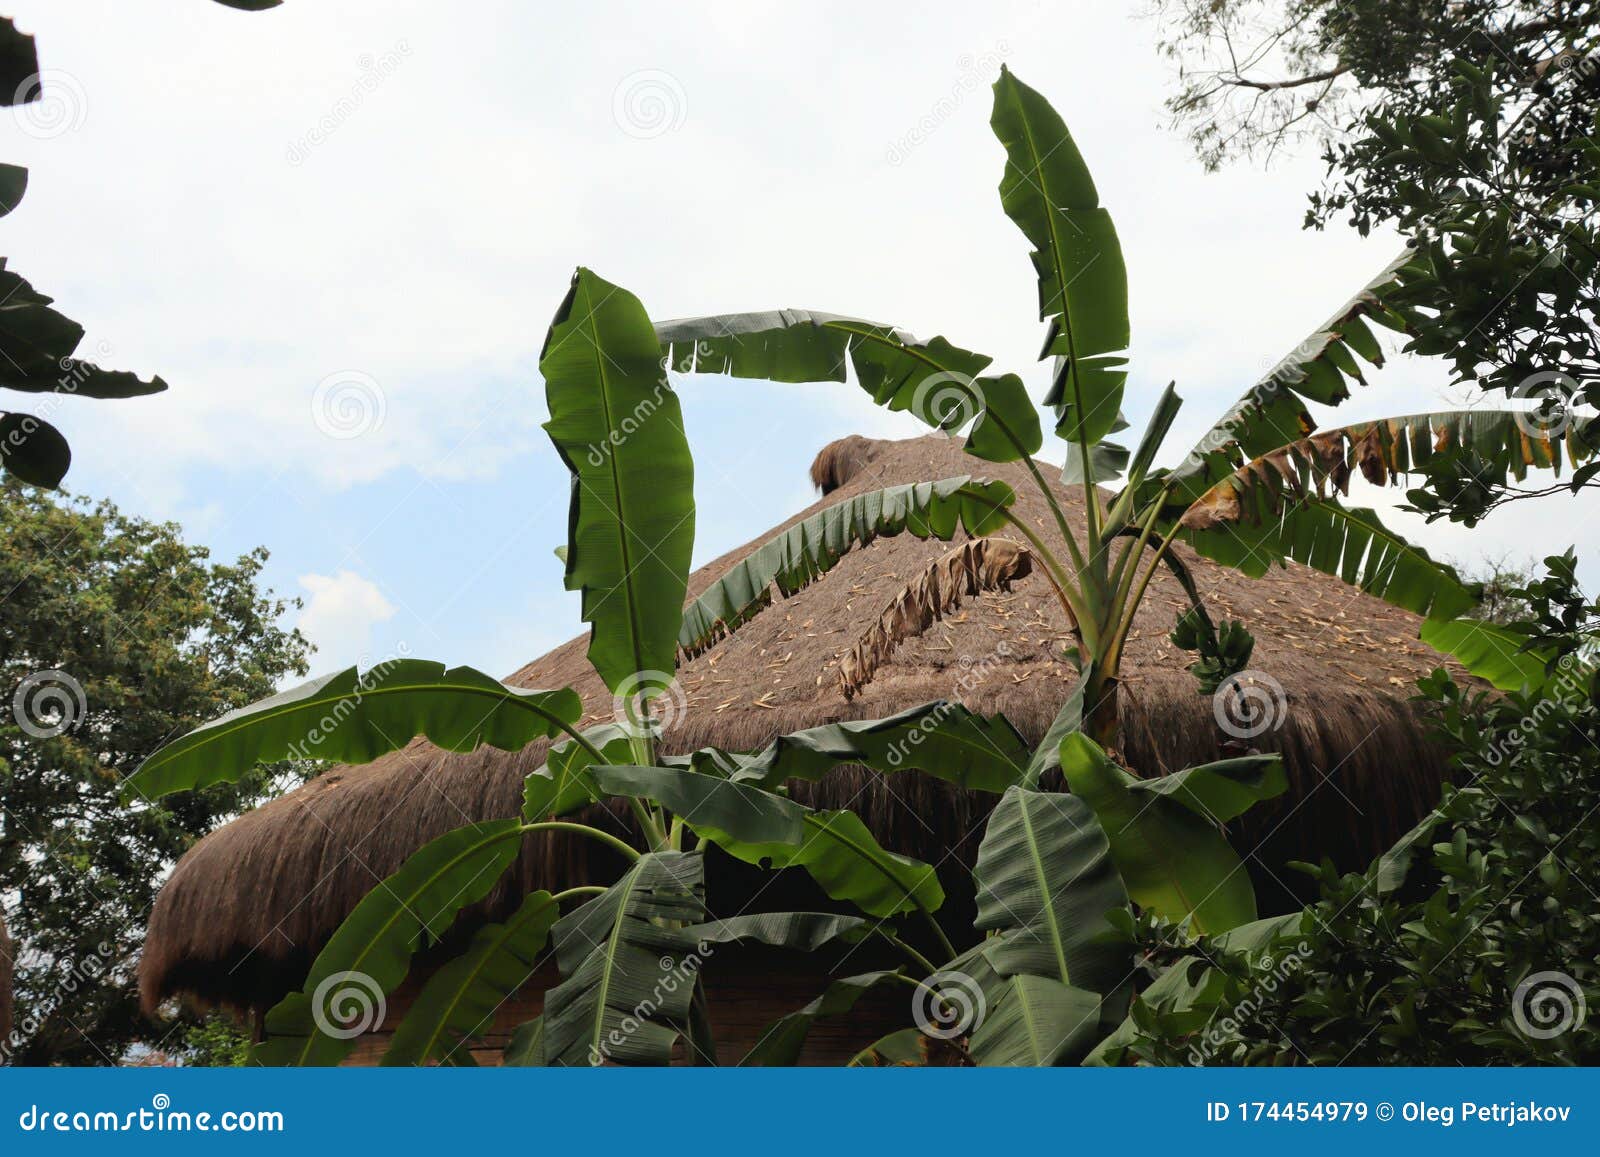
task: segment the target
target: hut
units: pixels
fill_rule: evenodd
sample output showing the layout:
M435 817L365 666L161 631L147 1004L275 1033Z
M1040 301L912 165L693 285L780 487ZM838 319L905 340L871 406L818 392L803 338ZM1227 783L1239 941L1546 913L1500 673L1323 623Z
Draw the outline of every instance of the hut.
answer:
M543 743L514 754L486 748L455 755L419 741L367 765L339 767L205 837L178 862L152 910L140 971L143 1001L152 1008L175 995L259 1013L301 983L311 960L358 900L424 842L467 822L518 815L524 776L543 763ZM1242 621L1258 639L1252 666L1283 685L1284 711L1256 745L1284 753L1292 784L1286 796L1251 811L1233 838L1255 874L1264 909L1286 905L1287 860L1326 856L1353 868L1386 847L1436 801L1446 764L1409 699L1412 681L1448 661L1419 642L1416 617L1297 564L1255 581L1184 553L1215 615ZM680 666L683 701L664 736L667 750L759 748L777 734L841 719L881 717L933 699L954 698L983 713L1004 712L1031 741L1044 734L1075 676L1063 657L1068 625L1041 579L970 601L921 637L901 644L864 692L848 700L839 688L838 663L907 579L949 547L902 534L848 555L820 581L772 604L735 633ZM1147 775L1221 757L1214 710L1167 634L1188 602L1164 572L1154 581L1132 632L1120 690L1126 760ZM843 767L795 794L807 803L854 808L888 848L929 860L971 859L986 800L919 776L882 777ZM1014 485L1021 515L1048 535L1048 512L1019 467L977 464L954 441L935 435L898 442L849 437L824 448L811 471L822 497L779 530L845 497L890 485L979 472ZM825 982L817 961L729 948L704 965L713 1019L735 1059L771 1021L816 997ZM446 937L458 943L477 923L508 911L527 889L604 880L616 866L561 837L528 842L505 884ZM510 675L512 685L577 688L593 723L612 718L613 698L590 669L580 636ZM906 1024L903 993L862 1004L847 1024L814 1032L805 1060L836 1064L874 1033ZM474 1057L493 1063L514 1027L535 1015L552 975L540 973L497 1013ZM352 1060L372 1064L434 960L424 953L403 989L389 998L387 1023L359 1043ZM714 915L731 915L749 898L736 864L711 863L709 899ZM693 597L771 534L707 563L689 579ZM1083 518L1075 488L1058 487L1069 518ZM768 892L761 906L779 909L796 897ZM847 963L857 973L869 965L860 955Z

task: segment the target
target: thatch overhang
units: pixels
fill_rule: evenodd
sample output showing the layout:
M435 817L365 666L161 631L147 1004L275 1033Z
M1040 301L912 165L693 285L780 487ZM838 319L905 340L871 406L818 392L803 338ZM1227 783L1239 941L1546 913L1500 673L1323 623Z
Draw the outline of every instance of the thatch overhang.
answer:
M139 975L148 1007L176 994L260 1010L300 982L311 959L361 896L423 843L464 823L519 814L523 777L543 763L544 743L513 754L490 749L455 755L420 740L371 764L336 768L199 841L178 863L154 906ZM1294 563L1254 581L1182 551L1215 616L1240 619L1258 639L1251 666L1281 683L1287 704L1280 725L1252 742L1285 755L1292 785L1285 797L1251 811L1234 836L1266 899L1292 859L1331 858L1353 868L1388 846L1436 801L1446 764L1409 699L1414 680L1449 661L1418 641L1418 618ZM1060 655L1069 638L1065 618L1039 576L1021 581L1010 594L978 597L918 639L903 643L860 696L847 701L838 685L838 662L909 577L949 547L903 535L852 553L819 582L772 606L679 670L687 705L665 736L666 750L759 748L777 734L840 719L881 717L933 699L957 698L981 713L1004 712L1031 741L1043 735L1075 675ZM1223 755L1212 707L1166 635L1188 602L1175 581L1162 572L1142 605L1124 662L1121 698L1125 760L1143 774L1159 774ZM845 497L889 485L971 474L1003 479L1017 490L1020 514L1050 539L1054 523L1020 467L987 465L964 455L958 442L933 436L903 441L841 440L823 450L812 471L825 496L775 530L705 565L690 578L695 596L772 534ZM916 776L881 777L846 767L794 793L805 802L854 808L888 847L938 863L950 849L969 859L989 800ZM614 866L559 838L528 841L505 885L456 930L509 908L525 890L605 877ZM577 688L589 710L585 724L611 719L614 701L585 661L586 636L565 643L509 677L513 685ZM741 904L737 884L720 887L714 872L710 900ZM1070 519L1083 518L1075 488L1058 487Z

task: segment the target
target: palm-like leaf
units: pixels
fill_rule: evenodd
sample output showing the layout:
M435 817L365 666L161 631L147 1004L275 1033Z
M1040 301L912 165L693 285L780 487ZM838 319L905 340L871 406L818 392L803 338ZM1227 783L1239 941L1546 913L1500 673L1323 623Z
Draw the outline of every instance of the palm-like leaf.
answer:
M1019 780L1030 754L1026 740L1004 716L982 717L958 703L938 700L881 719L827 724L778 737L760 752L750 756L709 747L679 758L695 768L771 790L789 779L816 780L840 764L857 763L884 773L915 770L969 789L1002 792Z
M534 740L553 736L582 717L582 701L572 689L536 690L511 687L469 667L451 668L425 660L391 660L362 674L354 667L306 683L224 715L156 751L125 784L124 797L153 797L235 780L260 761L311 757L359 764L398 749L420 734L447 750L465 752L484 744L516 752Z
M1001 977L1024 973L1052 977L1060 984L1109 996L1124 985L1128 972L1127 953L1107 938L1112 929L1107 914L1127 907L1128 895L1113 863L1105 832L1086 802L1072 795L1015 789L1008 790L989 818L974 870L977 893L977 929L1000 934L985 944L984 954Z
M829 507L785 530L742 560L685 608L677 643L685 656L694 656L739 627L771 603L773 585L786 599L827 573L848 552L882 538L906 532L920 538L952 539L960 529L977 538L999 527L1016 495L1006 483L961 477L897 486L862 494Z
M573 476L565 582L568 590L582 590L582 619L592 624L589 660L612 691L641 672L671 673L694 538L693 466L678 401L661 371L654 329L637 297L580 268L550 328L540 359L550 417L544 427Z
M1321 326L1300 343L1222 415L1167 478L1179 500L1193 499L1236 467L1242 459L1262 455L1311 433L1317 426L1305 406L1309 401L1335 406L1350 395L1348 380L1365 383L1356 356L1377 367L1383 364L1382 348L1367 322L1372 321L1397 330L1404 324L1382 299L1399 287L1398 274L1416 257L1408 247Z
M970 1052L981 1066L1052 1066L1074 1062L1085 1054L1101 1036L1101 995L1075 987L1048 976L1017 974L1004 978L998 990L999 998L971 1037Z
M932 427L953 432L971 423L965 451L988 461L1007 462L1037 451L1042 445L1038 414L1016 375L979 377L992 359L954 345L939 336L924 342L894 327L831 314L797 309L674 320L660 324L657 331L670 366L682 373L714 373L784 382L846 381L848 368L853 366L858 383L881 406L910 413Z
M1069 735L1061 747L1062 770L1073 793L1091 807L1109 843L1110 853L1130 897L1141 906L1174 921L1188 920L1196 933L1219 934L1256 918L1253 886L1243 864L1217 826L1219 815L1232 816L1250 803L1283 793L1288 782L1276 759L1229 761L1190 771L1178 784L1163 784L1161 780L1139 780L1111 761L1100 748L1081 735Z
M372 1013L407 975L412 955L426 938L435 940L447 929L461 909L484 898L517 854L522 827L515 819L473 824L450 832L424 845L355 907L316 958L302 988L285 998L265 1016L266 1039L252 1051L252 1062L265 1065L335 1065L354 1047L356 1030L378 1027Z
M817 999L774 1022L740 1062L741 1067L789 1066L796 1064L810 1030L818 1019L845 1014L868 992L901 976L895 969L861 974L832 981Z
M543 1043L545 1063L556 1066L585 1066L611 1061L628 1064L665 1064L688 1016L699 960L692 955L696 941L684 930L704 917L703 856L663 851L641 857L617 883L555 924L552 934L563 981L546 994Z
M686 931L699 943L729 944L734 943L754 943L772 947L811 952L835 942L855 943L874 931L873 923L863 918L839 914L811 912L753 913L695 925Z
M778 844L799 845L806 837L805 821L810 809L782 796L746 784L677 767L597 765L586 773L604 793L647 799L660 804L705 838L717 843Z
M5 260L0 257L0 386L27 392L65 393L83 397L110 399L134 397L164 391L168 385L158 376L145 381L130 372L108 371L72 356L85 334L82 326L51 308L51 298L36 291L28 281L5 267Z
M546 891L529 892L516 912L503 923L480 927L466 952L434 972L398 1027L381 1063L386 1066L416 1065L465 1053L465 1044L484 1030L503 1003L523 986L536 970L550 930L560 912L554 898Z
M1008 163L999 189L1003 208L1035 248L1032 257L1039 281L1040 317L1051 323L1044 353L1058 357L1054 382L1046 400L1058 413L1057 434L1082 447L1092 446L1110 433L1118 420L1125 376L1123 355L1129 343L1126 269L1111 215L1100 206L1092 178L1062 119L1042 96L1003 68L995 86L991 127L1005 148Z

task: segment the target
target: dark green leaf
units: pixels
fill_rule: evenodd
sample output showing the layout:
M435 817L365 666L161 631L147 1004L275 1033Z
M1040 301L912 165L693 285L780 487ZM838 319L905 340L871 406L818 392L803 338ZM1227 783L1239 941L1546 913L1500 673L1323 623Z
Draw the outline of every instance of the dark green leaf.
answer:
M49 488L57 488L70 467L71 451L66 439L50 424L30 414L8 412L0 414L0 466L8 473L28 484Z
M405 746L414 736L423 735L445 750L468 752L484 744L516 752L535 739L550 737L582 716L582 702L571 689L548 691L511 687L473 669L411 659L397 659L376 666L362 676L355 667L314 680L226 714L160 749L142 764L124 787L124 796L149 798L234 780L258 762L294 758L363 763Z
M547 891L529 892L516 912L502 924L491 924L479 929L467 951L432 974L399 1025L381 1062L385 1066L422 1064L461 1051L491 1023L500 1006L526 983L537 967L551 927L559 914L557 903Z
M816 1020L849 1012L864 994L880 985L898 977L899 972L891 970L866 973L832 981L817 999L774 1022L740 1062L741 1067L758 1067L792 1066L798 1062L805 1040Z
M740 626L771 603L773 584L785 599L827 573L848 551L906 531L917 537L949 541L962 529L972 537L982 537L1004 523L1003 511L1014 502L1015 494L1007 484L961 477L897 486L862 494L829 507L785 530L735 565L685 609L677 643L686 656L696 655Z
M582 618L593 625L588 658L613 693L642 674L659 676L663 686L673 670L694 535L693 465L677 397L665 380L653 327L637 297L580 268L551 326L540 359L550 417L544 427L573 476L565 588L583 592ZM640 690L659 693L652 681Z
M467 825L428 842L356 905L315 960L302 988L285 998L265 1016L266 1039L252 1050L252 1062L264 1065L336 1065L353 1048L357 1034L380 1027L385 997L405 979L412 956L425 939L437 940L463 908L484 898L518 853L521 825L513 819Z

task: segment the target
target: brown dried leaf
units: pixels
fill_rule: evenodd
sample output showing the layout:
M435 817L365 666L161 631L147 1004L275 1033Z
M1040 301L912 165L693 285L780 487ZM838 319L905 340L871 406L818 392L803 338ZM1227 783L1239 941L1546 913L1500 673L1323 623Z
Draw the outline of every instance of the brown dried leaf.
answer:
M1034 557L1026 547L1007 539L987 538L966 542L937 559L899 591L892 602L840 662L840 684L846 698L853 698L874 676L877 669L889 660L900 641L917 637L959 605L963 598L991 591L1009 591L1011 583L1032 573Z

